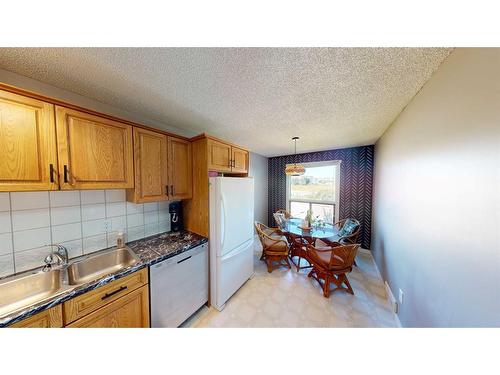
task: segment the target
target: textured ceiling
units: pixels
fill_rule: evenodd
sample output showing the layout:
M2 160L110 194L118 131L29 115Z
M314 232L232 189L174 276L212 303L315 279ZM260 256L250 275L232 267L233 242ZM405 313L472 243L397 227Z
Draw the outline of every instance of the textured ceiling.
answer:
M375 142L450 53L452 49L438 48L159 48L16 48L12 49L0 48L0 67L114 106L189 131L192 135L204 132L235 142L263 155L272 156L293 153L292 136L301 136L297 152L303 152L370 144Z

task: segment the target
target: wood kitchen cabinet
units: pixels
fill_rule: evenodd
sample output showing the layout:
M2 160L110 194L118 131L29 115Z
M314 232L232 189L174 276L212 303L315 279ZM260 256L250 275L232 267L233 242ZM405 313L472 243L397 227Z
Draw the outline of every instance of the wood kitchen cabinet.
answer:
M207 139L208 157L208 169L213 171L226 172L231 172L232 168L231 160L232 160L231 146L227 144L211 139Z
M60 184L61 190L76 189L93 189L132 188L134 184L132 137L132 126L127 124L60 106L56 106L57 149L59 162Z
M167 159L167 136L163 134L135 127L133 132L134 142L135 188L127 190L127 200L137 203L141 203L168 200L168 195L169 191L168 186Z
M203 236L209 236L209 176L210 172L217 172L240 177L244 177L248 176L249 166L249 152L241 147L205 134L202 134L191 139L192 154L193 186L193 190L192 199L183 202L184 218L184 224L187 230L194 232Z
M248 173L248 151L217 140L211 139L207 139L208 159L208 169L211 171L241 174Z
M150 326L149 315L149 297L148 286L146 285L129 293L76 321L66 326L69 328L147 328Z
M48 309L34 315L11 325L8 327L15 328L59 328L63 326L62 309L62 305L58 305Z
M173 137L168 137L168 185L170 186L169 199L174 200L190 199L192 196L192 172L192 159L191 142Z
M56 142L56 133L54 117L54 106L46 102L0 90L0 191L47 190L58 190Z
M64 303L63 308L63 314L65 327L100 327L105 328L118 327L122 328L135 327L149 327L149 306L148 273L148 269L143 269L76 297Z
M135 188L127 190L127 200L138 203L168 200L179 200L192 198L192 166L191 145L189 141L174 137L168 137L161 133L134 127L134 153L135 175Z
M230 170L234 173L248 173L249 158L249 154L248 151L232 146L231 151L232 166L232 170Z
M127 200L138 203L168 200L179 200L190 199L193 193L192 146L188 139L102 114L53 99L12 87L0 83L0 187L1 191L104 189L127 189ZM215 156L214 163L224 164L230 169L231 148L221 143L221 148L214 147Z

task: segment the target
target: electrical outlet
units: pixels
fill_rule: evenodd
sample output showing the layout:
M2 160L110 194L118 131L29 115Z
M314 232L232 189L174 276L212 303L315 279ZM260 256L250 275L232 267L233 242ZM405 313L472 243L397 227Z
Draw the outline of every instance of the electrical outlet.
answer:
M399 296L398 301L399 299L399 304L403 304L403 299L404 293L402 289L400 287L399 292Z

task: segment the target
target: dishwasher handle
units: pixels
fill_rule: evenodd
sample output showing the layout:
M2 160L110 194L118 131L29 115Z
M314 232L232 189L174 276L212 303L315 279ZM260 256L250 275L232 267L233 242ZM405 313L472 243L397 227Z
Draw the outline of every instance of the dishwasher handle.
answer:
M177 261L177 264L179 264L190 259L192 257L191 255L181 260Z

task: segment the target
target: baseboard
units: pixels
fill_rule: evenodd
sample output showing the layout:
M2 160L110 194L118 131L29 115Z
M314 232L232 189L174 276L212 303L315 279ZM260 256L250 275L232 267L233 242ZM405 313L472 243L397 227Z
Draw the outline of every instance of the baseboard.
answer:
M388 283L382 276L377 264L373 258L372 252L369 250L361 248L360 247L357 251L366 254L370 254L372 257L375 268L379 278L383 280L386 289L386 293L387 299L390 305L392 306L396 305L396 311L399 307L399 305L398 305L396 300ZM402 328L402 326L398 315L394 308L393 309L393 317L396 323L398 328Z
M388 301L392 308L393 313L393 317L396 323L398 328L402 328L402 326L397 313L398 313L399 306L395 297L387 281L384 281L385 288Z

